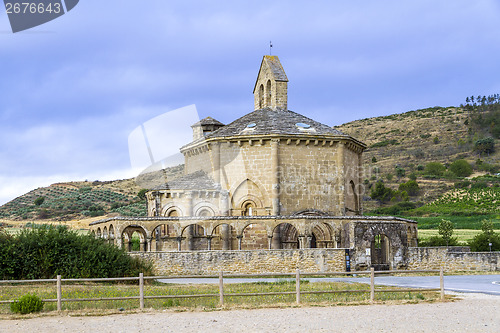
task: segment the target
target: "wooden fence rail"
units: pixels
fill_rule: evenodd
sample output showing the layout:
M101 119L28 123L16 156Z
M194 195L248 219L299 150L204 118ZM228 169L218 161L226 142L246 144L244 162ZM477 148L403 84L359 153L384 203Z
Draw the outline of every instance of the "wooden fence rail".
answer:
M301 295L309 294L348 293L369 293L371 303L375 298L375 292L407 292L440 291L440 298L442 302L445 296L444 289L444 273L442 268L439 270L416 270L408 271L404 270L384 271L375 271L372 267L369 271L334 272L302 273L299 269L294 273L247 274L228 274L224 275L222 271L217 275L206 275L202 276L196 275L168 276L144 276L141 272L138 277L106 278L68 279L64 279L59 275L54 279L24 280L0 280L0 284L22 284L45 283L55 283L57 299L43 299L44 302L56 302L58 311L62 311L62 302L69 302L105 301L122 300L126 300L139 299L139 308L143 311L145 299L199 298L210 297L219 297L219 306L223 306L225 297L240 297L257 296L280 295L289 295L296 294L296 304L301 304ZM137 280L139 285L139 296L114 297L84 298L66 299L62 297L63 282L101 282L124 281L134 281ZM144 280L173 279L187 279L190 278L219 278L219 294L167 295L145 296L144 291ZM295 277L296 290L284 292L242 293L224 293L224 278L261 278L263 277ZM364 290L332 290L302 291L300 287L300 277L309 276L325 277L344 275L370 275L370 289ZM439 273L440 279L440 288L412 288L375 290L375 274L413 274L415 273ZM17 300L1 300L0 304L9 304Z

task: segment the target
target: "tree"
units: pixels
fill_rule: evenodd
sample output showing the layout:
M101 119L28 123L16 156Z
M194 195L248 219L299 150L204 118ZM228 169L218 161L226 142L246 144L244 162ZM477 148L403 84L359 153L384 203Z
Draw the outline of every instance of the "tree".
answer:
M150 190L146 189L142 189L138 192L137 196L142 200L145 200L146 198L146 193Z
M481 139L476 141L475 144L475 150L479 152L480 154L485 153L489 154L494 152L494 139L490 137L490 138Z
M449 166L449 170L451 170L456 176L461 177L467 177L471 175L472 173L472 166L465 160L461 159L455 161Z
M442 219L440 223L439 222L438 231L439 235L441 235L442 239L446 242L446 246L448 246L451 238L453 234L453 224L452 222L448 220Z
M36 206L39 206L43 204L45 200L45 197L44 196L40 196L42 197L38 197L37 200L36 198L34 202Z
M372 163L376 163L377 161L376 157L374 155L372 158Z
M471 251L475 252L488 251L490 250L489 244L491 243L491 250L494 251L500 251L500 234L493 232L493 223L486 220L482 222L482 233L476 235L473 239L469 241L469 245L471 249Z
M438 177L442 176L446 168L445 169L444 165L438 162L431 162L425 165L424 172L427 175L439 176Z
M396 177L397 175L398 179L404 177L405 175L405 169L401 168L400 166L396 166L395 168L396 172Z
M370 196L372 199L377 200L383 202L389 201L393 196L394 192L391 188L386 188L382 182L377 182L377 183L374 189L372 189Z
M403 183L399 185L399 191L404 191L410 196L417 196L420 189L418 183L414 180L410 180L409 182Z

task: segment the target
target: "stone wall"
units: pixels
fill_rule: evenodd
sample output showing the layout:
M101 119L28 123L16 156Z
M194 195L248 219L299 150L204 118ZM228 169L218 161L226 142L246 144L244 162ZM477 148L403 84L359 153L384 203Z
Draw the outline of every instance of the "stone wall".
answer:
M220 270L229 273L293 273L298 268L304 272L322 272L345 271L345 249L305 249L303 250L276 250L238 251L212 251L132 253L133 256L138 256L152 261L157 275L180 275L191 274L200 275L217 274Z
M500 271L500 252L471 252L465 251L452 247L448 248L444 247L423 247L419 248L413 247L409 249L408 269L412 270L417 269L438 269L442 266L445 271Z

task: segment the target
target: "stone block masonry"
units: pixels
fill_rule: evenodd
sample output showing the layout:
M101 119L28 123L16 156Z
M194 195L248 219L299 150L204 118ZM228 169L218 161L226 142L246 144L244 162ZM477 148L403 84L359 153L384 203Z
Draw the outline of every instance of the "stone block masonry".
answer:
M185 275L189 274L200 275L216 274L221 271L228 273L256 274L261 273L294 273L298 267L303 272L320 272L345 271L346 267L345 260L345 249L305 249L301 250L291 250L213 251L171 252L161 252L131 253L136 256L152 261L156 275Z
M500 271L500 252L462 252L452 247L448 248L444 247L424 247L422 248L409 248L409 252L408 269L412 270L417 269L438 269L442 266L445 271Z

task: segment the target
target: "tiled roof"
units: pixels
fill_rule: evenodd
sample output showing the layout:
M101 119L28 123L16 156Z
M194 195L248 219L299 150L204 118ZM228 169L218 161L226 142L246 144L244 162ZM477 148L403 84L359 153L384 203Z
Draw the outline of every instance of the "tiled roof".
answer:
M205 172L201 171L196 171L196 172L180 177L161 185L157 186L152 190L162 190L166 189L173 190L220 190L220 185L215 183Z
M270 68L276 81L288 81L287 77L281 64L277 56L266 55L265 57L264 55L264 61L266 61Z
M308 135L312 134L317 135L325 135L348 136L343 133L327 125L318 122L292 111L280 109L263 108L250 113L215 131L207 135L206 138L226 137L242 135L288 134L299 135ZM304 127L302 124L309 125Z
M196 123L191 126L194 127L192 126L202 125L217 125L224 126L224 124L215 119L211 117L207 117L203 119L202 119Z

